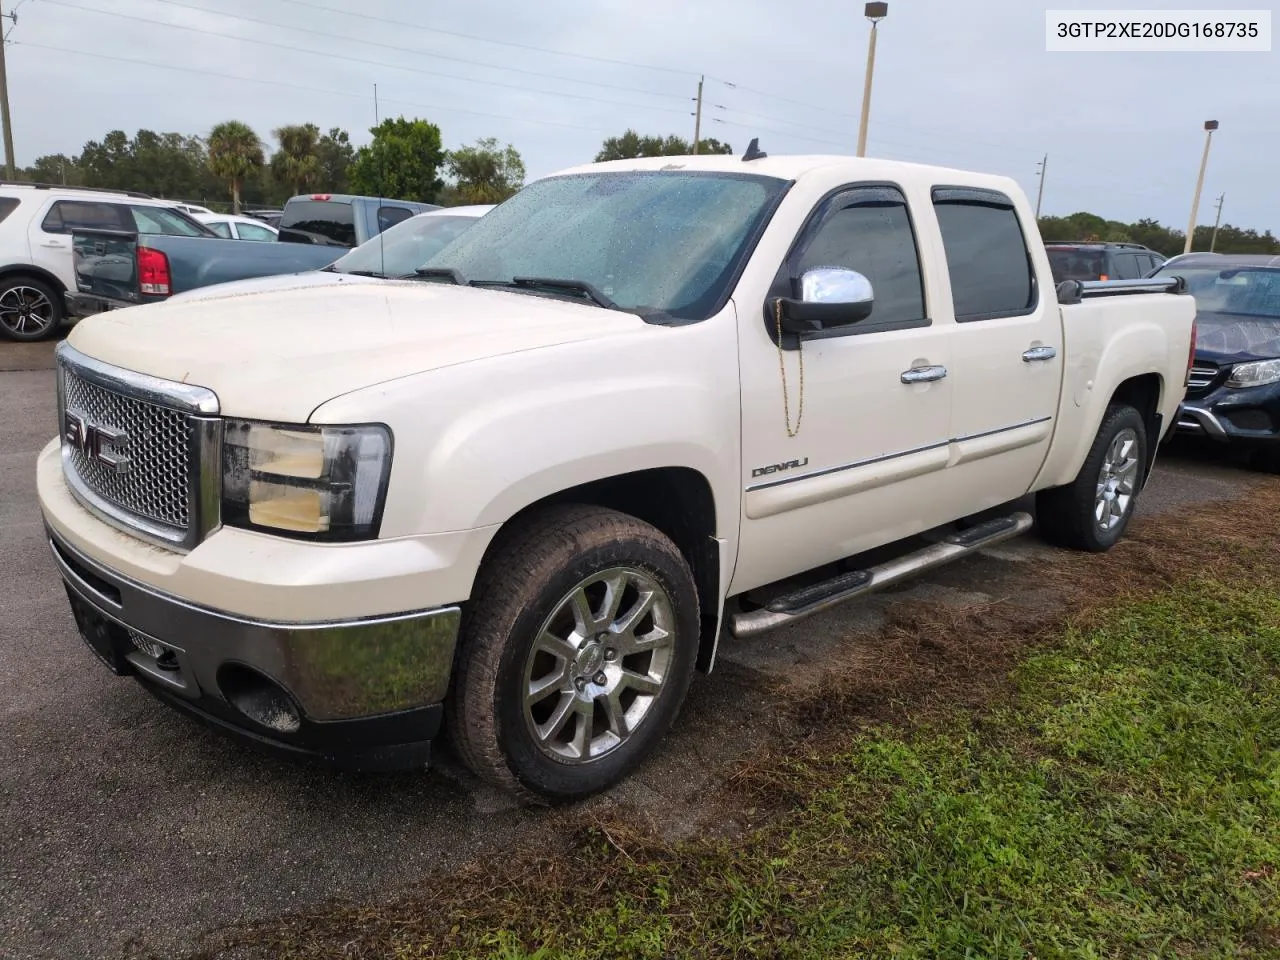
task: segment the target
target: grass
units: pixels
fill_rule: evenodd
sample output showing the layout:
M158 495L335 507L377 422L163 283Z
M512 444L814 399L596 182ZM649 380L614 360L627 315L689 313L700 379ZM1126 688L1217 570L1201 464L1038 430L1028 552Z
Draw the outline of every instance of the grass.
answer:
M875 676L828 674L807 689L779 696L792 726L708 801L716 830L673 844L624 810L547 822L572 837L568 852L514 851L378 904L335 905L229 933L220 946L239 956L297 958L501 957L510 960L585 960L598 957L955 958L1280 958L1280 573L1280 491L1270 489L1231 510L1217 508L1193 526L1185 516L1147 523L1123 548L1100 558L1063 557L1045 568L1069 610L1046 618L1008 604L964 611L908 610L881 636L886 667Z

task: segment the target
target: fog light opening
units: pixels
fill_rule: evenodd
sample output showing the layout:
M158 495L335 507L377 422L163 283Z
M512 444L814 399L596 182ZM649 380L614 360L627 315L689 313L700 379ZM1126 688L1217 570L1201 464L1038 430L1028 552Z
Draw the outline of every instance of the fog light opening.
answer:
M225 664L218 672L217 683L222 694L229 703L252 721L275 732L287 734L296 733L301 727L301 714L291 698L281 686L255 670L238 664Z

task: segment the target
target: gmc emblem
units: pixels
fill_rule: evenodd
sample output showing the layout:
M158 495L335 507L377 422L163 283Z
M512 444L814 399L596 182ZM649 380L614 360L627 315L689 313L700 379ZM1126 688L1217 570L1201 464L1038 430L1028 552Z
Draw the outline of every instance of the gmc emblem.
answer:
M124 451L129 439L125 432L111 427L92 423L83 412L68 408L64 418L63 433L64 443L119 475L128 472L131 460Z

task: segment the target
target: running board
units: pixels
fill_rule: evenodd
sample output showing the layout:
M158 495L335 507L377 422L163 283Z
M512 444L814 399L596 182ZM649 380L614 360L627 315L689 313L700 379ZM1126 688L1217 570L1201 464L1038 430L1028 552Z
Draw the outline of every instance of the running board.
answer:
M1024 533L1032 527L1033 517L1025 511L983 522L973 527L950 535L940 541L905 556L870 568L841 574L831 579L777 597L761 609L735 615L730 618L730 632L735 638L746 639L794 623L851 599L864 595Z

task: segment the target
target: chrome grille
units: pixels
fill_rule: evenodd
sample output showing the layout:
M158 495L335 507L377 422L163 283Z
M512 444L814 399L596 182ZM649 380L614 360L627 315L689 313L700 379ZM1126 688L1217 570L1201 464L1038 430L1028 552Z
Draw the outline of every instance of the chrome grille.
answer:
M64 410L80 412L94 422L124 432L128 438L119 452L128 457L128 469L120 472L75 447L63 445L71 467L91 492L129 513L183 531L190 525L191 440L193 431L187 414L110 390L63 369Z
M1219 373L1218 368L1214 366L1194 365L1191 368L1188 381L1188 387L1194 389L1200 389L1209 386Z

